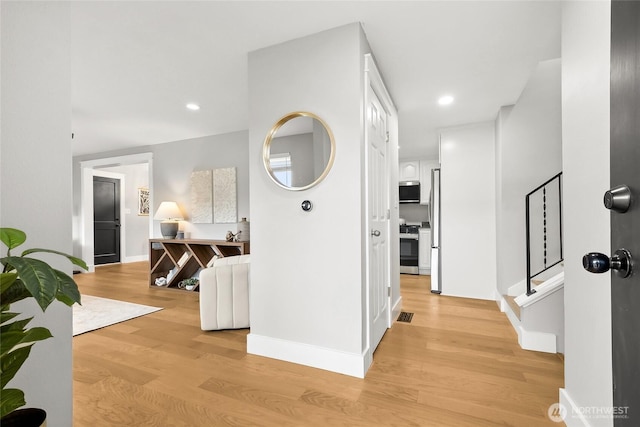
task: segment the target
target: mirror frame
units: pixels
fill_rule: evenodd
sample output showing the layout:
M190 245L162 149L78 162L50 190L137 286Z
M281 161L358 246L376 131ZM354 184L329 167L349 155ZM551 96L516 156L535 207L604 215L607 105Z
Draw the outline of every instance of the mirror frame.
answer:
M291 191L300 191L309 189L320 183L326 177L333 165L335 157L336 146L334 136L331 130L324 120L312 113L304 111L297 111L285 115L274 124L268 133L263 144L263 164L267 173L273 182L282 188ZM277 132L284 124L297 117L309 117L318 121L322 124L329 137L331 147L329 159L321 175L317 177L314 181L304 186L298 187L290 187L283 184L277 179L270 165L270 147Z

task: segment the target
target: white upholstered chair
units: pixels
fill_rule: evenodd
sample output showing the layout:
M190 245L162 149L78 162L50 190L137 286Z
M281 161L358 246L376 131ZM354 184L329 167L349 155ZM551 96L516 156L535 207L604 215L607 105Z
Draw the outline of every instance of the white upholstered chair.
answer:
M215 260L213 266L201 271L199 288L200 292L200 317L202 330L239 329L249 327L249 281L250 255L245 255L225 257Z

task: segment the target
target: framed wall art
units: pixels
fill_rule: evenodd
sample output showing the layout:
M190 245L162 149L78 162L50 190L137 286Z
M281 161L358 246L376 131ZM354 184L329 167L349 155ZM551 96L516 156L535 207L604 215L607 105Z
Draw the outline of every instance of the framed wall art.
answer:
M138 216L148 216L150 211L149 189L145 187L139 187L138 190Z

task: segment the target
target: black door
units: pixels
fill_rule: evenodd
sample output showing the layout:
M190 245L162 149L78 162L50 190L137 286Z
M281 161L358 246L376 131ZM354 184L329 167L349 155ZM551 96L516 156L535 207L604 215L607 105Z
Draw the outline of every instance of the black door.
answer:
M612 1L611 66L611 139L610 144L611 187L628 186L631 191L631 205L625 213L611 211L611 247L613 252L624 247L635 260L635 270L628 278L623 278L617 273L612 275L612 333L614 426L640 426L640 1Z
M94 227L94 264L97 265L120 262L120 180L116 179L94 176L93 185Z

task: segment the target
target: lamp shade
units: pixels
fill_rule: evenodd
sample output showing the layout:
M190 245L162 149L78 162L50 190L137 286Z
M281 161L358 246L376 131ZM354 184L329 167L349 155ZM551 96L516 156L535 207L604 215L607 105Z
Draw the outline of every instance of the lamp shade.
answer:
M158 208L154 216L154 219L164 221L166 220L179 221L184 219L180 210L176 202L167 201L163 201Z

